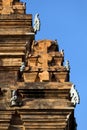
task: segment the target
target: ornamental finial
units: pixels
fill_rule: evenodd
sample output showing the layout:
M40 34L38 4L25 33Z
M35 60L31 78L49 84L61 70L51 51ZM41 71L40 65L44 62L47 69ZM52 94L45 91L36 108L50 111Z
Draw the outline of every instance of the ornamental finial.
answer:
M80 98L79 94L75 88L75 85L73 84L70 91L71 102L75 105L80 103Z
M40 31L40 22L39 15L38 12L35 16L34 21L34 32L37 33L37 31Z

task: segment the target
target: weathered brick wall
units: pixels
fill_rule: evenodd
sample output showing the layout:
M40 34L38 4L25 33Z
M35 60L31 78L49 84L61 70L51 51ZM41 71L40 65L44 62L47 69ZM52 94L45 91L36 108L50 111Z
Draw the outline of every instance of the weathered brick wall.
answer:
M0 71L0 86L2 87L3 86L4 88L4 84L5 85L9 86L11 84L15 84L15 83L17 79L17 72L13 71L10 71L6 70L4 71Z

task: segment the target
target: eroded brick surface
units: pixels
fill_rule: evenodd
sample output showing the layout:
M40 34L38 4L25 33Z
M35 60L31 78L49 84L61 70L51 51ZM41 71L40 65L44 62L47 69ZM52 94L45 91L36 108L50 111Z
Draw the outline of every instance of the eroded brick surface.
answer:
M59 46L56 40L41 40L35 41L35 37L34 30L32 26L32 15L26 14L25 9L26 9L25 4L17 0L2 0L0 3L0 130L44 130L74 130L74 124L75 126L74 117L74 108L70 100L70 94L69 94L72 84L69 80L69 71L67 67L63 66L64 58L64 52L59 50ZM21 106L11 106L11 99L13 90L17 90L18 97L22 103ZM21 69L23 64L25 65L23 69Z

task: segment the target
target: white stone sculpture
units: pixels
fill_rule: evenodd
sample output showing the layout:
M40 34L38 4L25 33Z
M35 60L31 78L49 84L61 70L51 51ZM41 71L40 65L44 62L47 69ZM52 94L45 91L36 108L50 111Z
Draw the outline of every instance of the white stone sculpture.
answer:
M20 69L20 72L23 72L25 68L25 62L22 62Z
M19 94L18 94L17 90L13 90L12 93L12 95L10 101L10 105L11 107L18 106L16 107L22 106L22 96Z
M60 51L62 55L63 57L64 55L64 50L62 48L61 51Z
M36 32L40 30L40 21L38 12L35 16L34 21L34 32L36 33L38 33Z
M12 95L10 102L11 102L11 106L17 106L17 97L18 99L16 90L13 90Z
M75 90L75 85L73 84L70 91L71 103L72 101L73 105L79 104L80 102L80 98L78 93L76 89Z
M66 60L65 65L66 68L69 72L70 70L70 65L68 60Z

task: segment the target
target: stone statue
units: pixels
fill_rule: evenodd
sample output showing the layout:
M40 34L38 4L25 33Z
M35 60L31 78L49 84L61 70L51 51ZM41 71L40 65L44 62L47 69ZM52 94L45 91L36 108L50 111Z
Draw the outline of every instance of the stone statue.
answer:
M66 62L65 66L68 71L70 71L70 65L68 60L66 60Z
M75 90L75 85L73 84L70 91L71 102L75 105L80 103L80 98L78 93L76 89Z
M22 62L20 69L20 72L23 72L25 68L25 62Z
M12 92L12 96L10 100L11 106L11 107L16 106L21 106L22 104L22 100L19 99L21 99L20 95L18 95L16 90L13 90Z
M34 21L34 31L35 33L40 30L40 21L38 12L35 16Z
M64 50L59 51L61 52L62 56L64 56Z
M12 95L10 102L11 102L11 106L17 106L17 94L16 90L13 90Z

